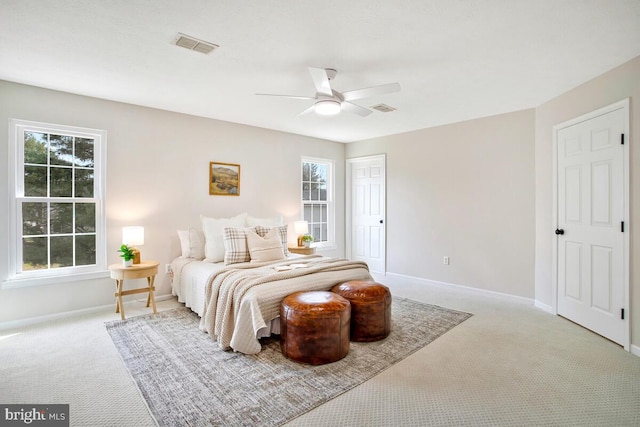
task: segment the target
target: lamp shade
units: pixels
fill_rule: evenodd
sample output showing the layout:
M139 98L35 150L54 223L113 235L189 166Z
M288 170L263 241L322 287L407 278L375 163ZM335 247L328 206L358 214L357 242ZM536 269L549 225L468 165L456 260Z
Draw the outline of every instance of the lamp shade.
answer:
M296 235L300 236L308 233L308 222L306 221L297 221L294 223L294 227Z
M127 226L122 228L122 243L127 245L134 246L144 245L144 227L140 226Z

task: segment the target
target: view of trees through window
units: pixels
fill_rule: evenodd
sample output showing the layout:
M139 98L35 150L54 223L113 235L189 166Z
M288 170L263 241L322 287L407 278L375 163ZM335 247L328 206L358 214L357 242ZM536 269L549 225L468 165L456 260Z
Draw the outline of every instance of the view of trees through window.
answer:
M324 242L328 240L328 203L327 180L330 165L323 163L307 162L303 162L302 173L302 186L303 202L304 220L308 221L310 233L313 237L315 242Z
M96 203L94 197L94 140L75 136L31 131L25 131L23 140L24 170L24 197L19 197L19 209L22 220L22 271L91 265L96 264Z

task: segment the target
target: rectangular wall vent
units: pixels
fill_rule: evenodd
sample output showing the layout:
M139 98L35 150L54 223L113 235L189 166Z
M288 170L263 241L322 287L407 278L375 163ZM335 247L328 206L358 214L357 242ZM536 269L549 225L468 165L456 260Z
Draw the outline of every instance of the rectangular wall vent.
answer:
M172 43L176 45L184 48L202 53L207 54L211 52L219 46L212 43L197 39L193 37L180 33L179 32Z
M396 109L392 107L385 104L378 104L371 107L371 108L378 111L386 113L391 112L396 110Z

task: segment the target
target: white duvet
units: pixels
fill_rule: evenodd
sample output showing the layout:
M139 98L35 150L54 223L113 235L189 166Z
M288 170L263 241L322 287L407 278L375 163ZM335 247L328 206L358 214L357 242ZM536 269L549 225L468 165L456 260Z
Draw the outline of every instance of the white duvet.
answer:
M258 353L261 349L259 338L271 332L271 324L277 322L281 300L289 294L305 290L328 290L337 283L350 280L367 280L371 279L366 263L341 259L327 258L314 255L310 256L258 264L246 263L227 266L196 261L179 259L172 263L174 277L172 285L174 295L201 316L200 329L210 334L223 349L229 349L248 354ZM300 266L290 269L292 263ZM206 275L206 279L203 284L202 278Z

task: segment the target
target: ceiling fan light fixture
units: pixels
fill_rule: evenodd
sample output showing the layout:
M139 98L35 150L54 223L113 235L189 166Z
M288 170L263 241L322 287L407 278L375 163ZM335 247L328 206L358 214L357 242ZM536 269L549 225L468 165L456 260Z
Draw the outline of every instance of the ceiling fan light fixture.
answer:
M322 115L334 115L338 114L341 110L341 106L340 102L333 100L323 100L315 102L314 109L315 113Z

